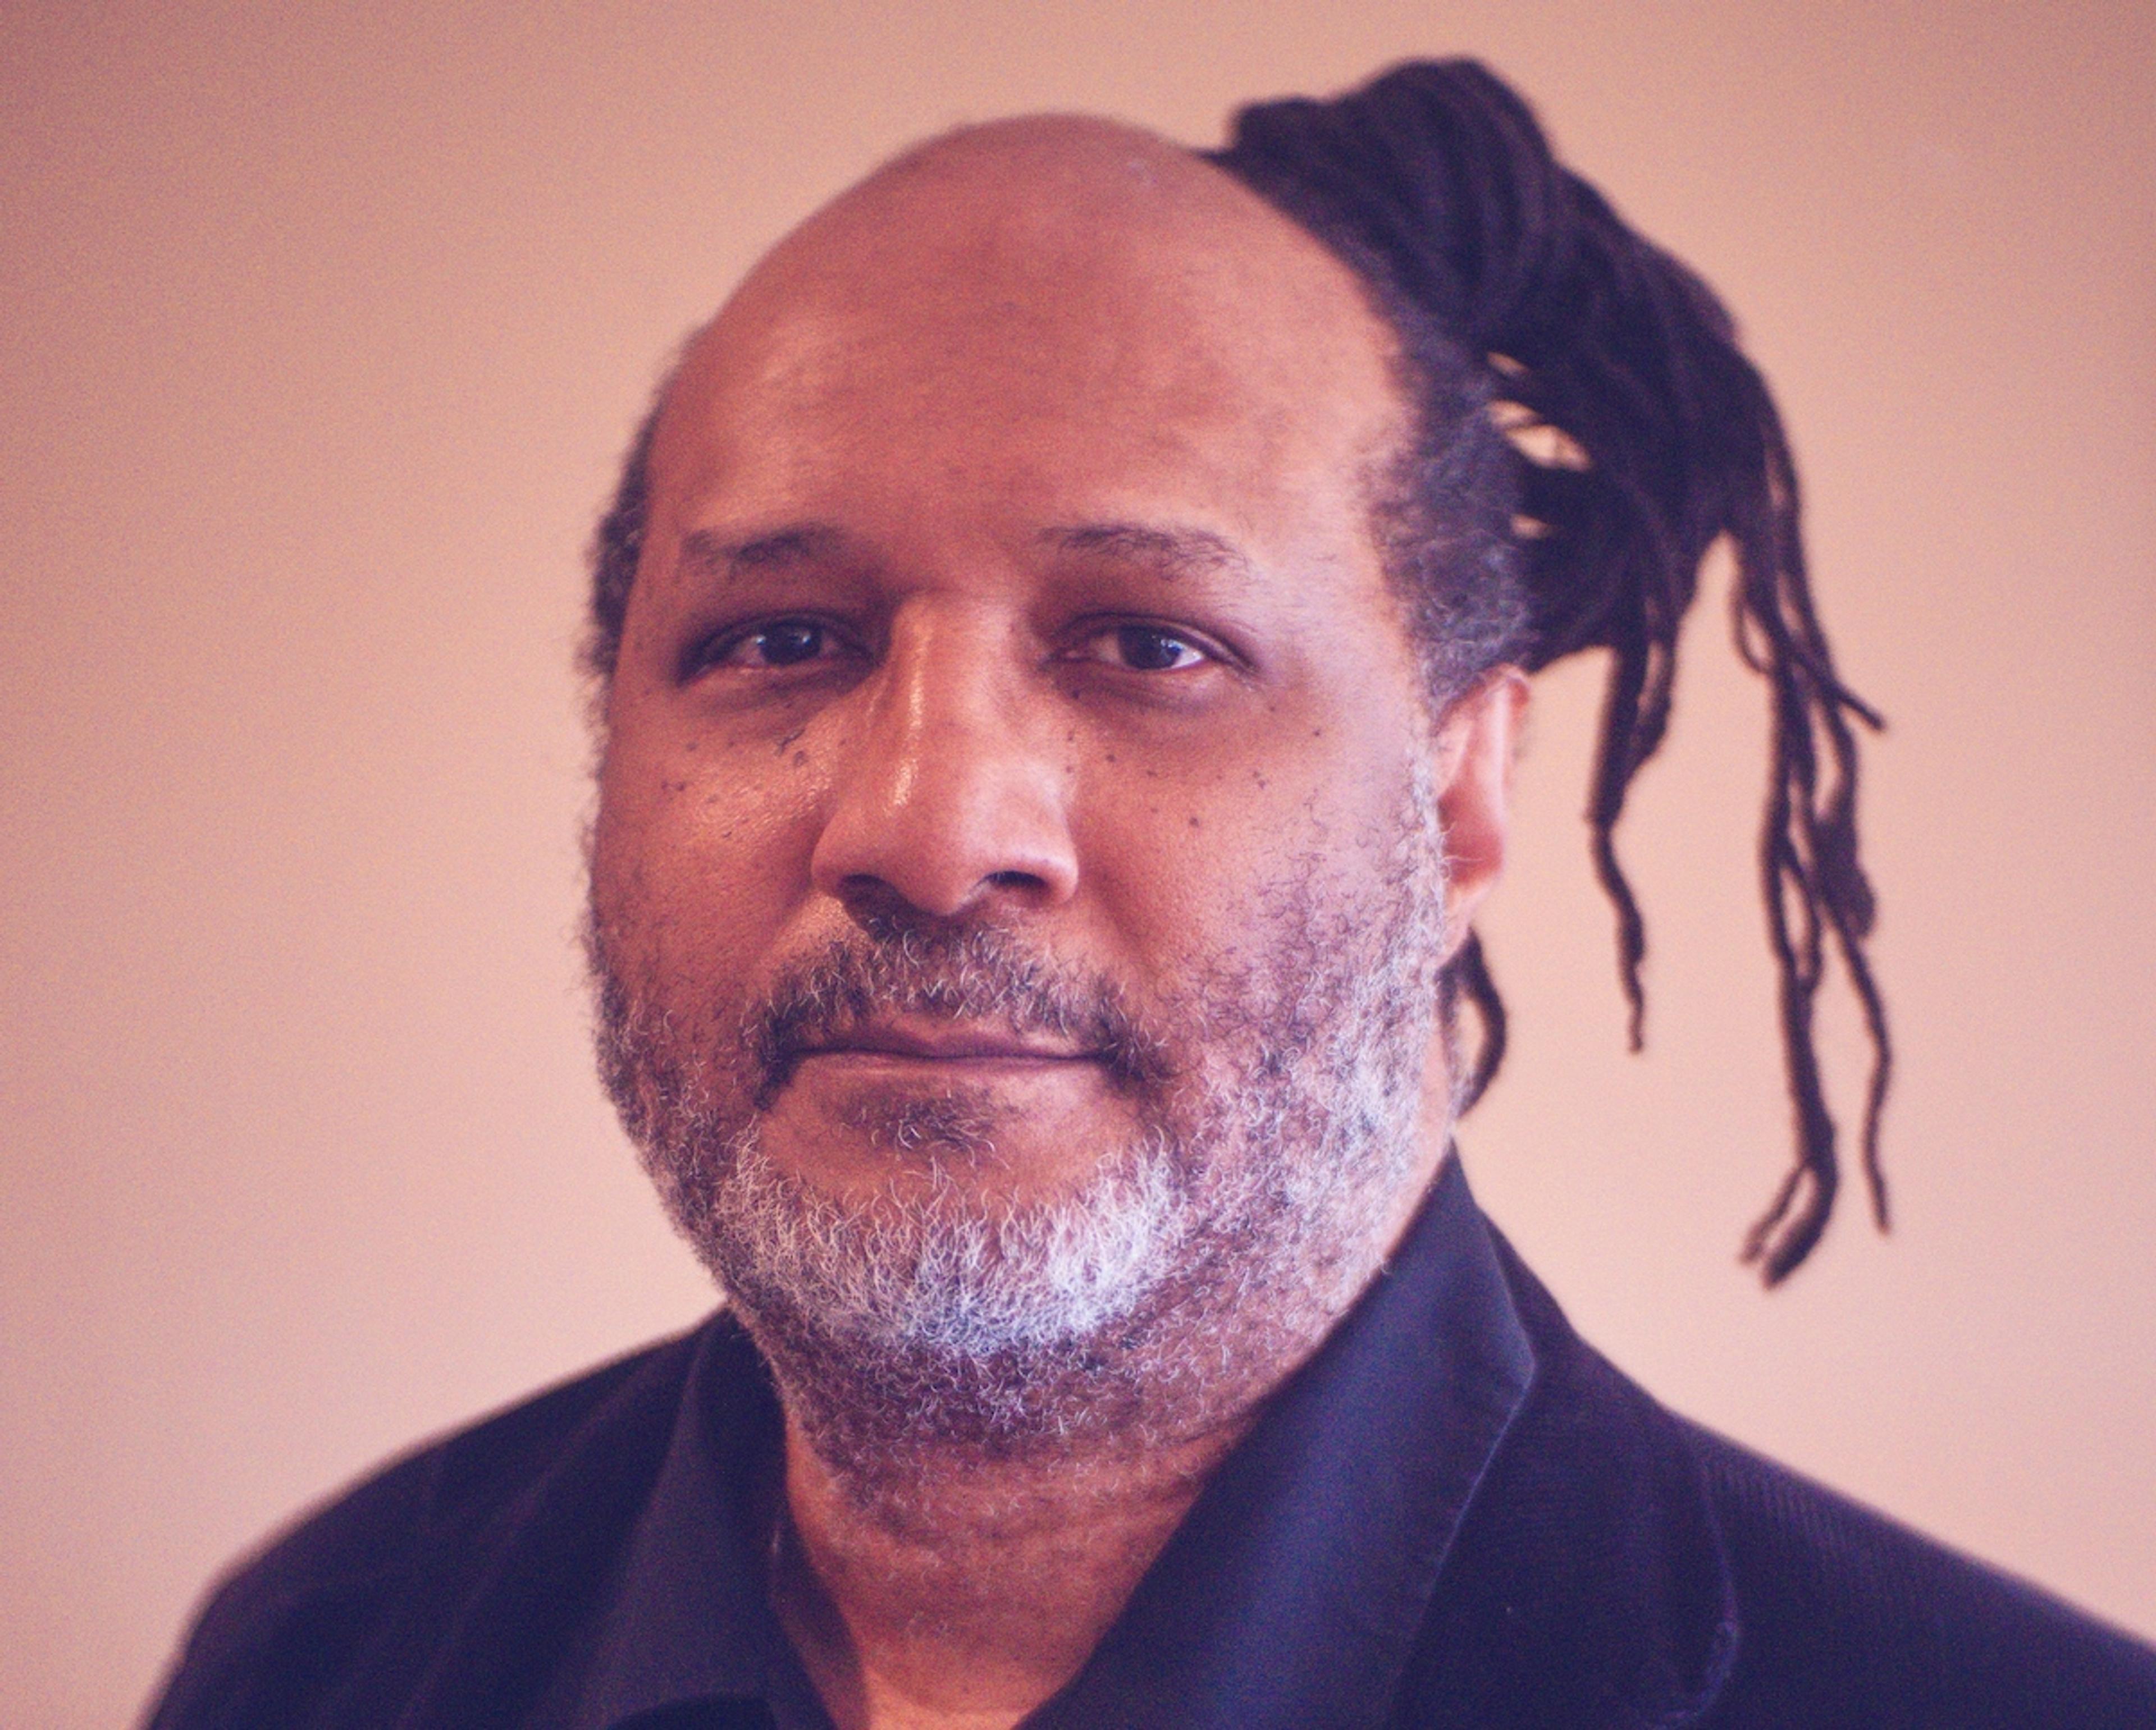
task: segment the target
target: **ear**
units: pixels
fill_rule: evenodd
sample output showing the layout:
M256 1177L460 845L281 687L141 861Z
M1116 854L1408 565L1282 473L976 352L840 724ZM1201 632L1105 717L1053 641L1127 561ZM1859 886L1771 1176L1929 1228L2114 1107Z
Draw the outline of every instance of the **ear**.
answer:
M1509 828L1509 804L1513 771L1529 698L1528 681L1517 667L1504 666L1491 670L1449 704L1438 725L1435 742L1438 770L1438 803L1448 871L1446 899L1449 961L1466 941L1479 905L1502 874Z

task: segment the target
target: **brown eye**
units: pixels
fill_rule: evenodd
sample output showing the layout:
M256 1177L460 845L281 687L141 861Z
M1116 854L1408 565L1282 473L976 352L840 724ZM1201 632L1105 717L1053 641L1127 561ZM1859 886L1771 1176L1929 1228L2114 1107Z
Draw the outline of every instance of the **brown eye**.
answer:
M752 669L787 668L827 658L842 652L844 646L832 628L811 617L772 620L716 639L696 658L698 666Z
M784 621L758 631L745 640L763 664L777 666L791 665L815 658L824 651L827 633L821 626L805 621Z
M1115 632L1123 663L1140 671L1165 671L1198 663L1203 653L1173 632L1144 626L1124 626Z
M1097 631L1081 645L1081 658L1103 662L1130 670L1151 673L1179 671L1199 667L1214 658L1213 653L1183 632L1164 626L1129 623Z

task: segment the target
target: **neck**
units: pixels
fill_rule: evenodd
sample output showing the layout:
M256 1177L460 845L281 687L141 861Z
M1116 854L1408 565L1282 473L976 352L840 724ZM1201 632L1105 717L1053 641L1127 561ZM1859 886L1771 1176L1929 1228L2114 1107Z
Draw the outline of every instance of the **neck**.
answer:
M803 1420L816 1405L788 1394L784 1504L771 1586L779 1618L839 1730L1007 1730L1074 1678L1117 1617L1214 1472L1255 1424L1267 1397L1312 1355L1405 1232L1445 1143L1435 1136L1423 1170L1394 1199L1355 1276L1323 1323L1289 1335L1214 1337L1204 1369L1188 1361L1163 1379L1175 1397L1024 1446L1009 1440L871 1437Z
M987 1729L1013 1725L1077 1673L1188 1510L1206 1479L1255 1420L1254 1400L1194 1434L1143 1447L1096 1446L1075 1454L993 1458L974 1450L916 1451L902 1474L884 1466L868 1482L828 1461L788 1415L785 1516L774 1561L774 1604L817 1689L841 1730Z

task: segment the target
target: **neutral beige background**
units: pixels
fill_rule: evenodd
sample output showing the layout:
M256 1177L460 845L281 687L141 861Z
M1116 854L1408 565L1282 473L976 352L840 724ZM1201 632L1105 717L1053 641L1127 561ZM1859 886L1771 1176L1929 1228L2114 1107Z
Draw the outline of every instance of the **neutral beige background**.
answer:
M1887 899L1879 949L1904 1059L1890 1134L1902 1226L1881 1242L1852 1213L1789 1290L1763 1298L1732 1262L1740 1231L1779 1173L1786 1139L1750 857L1764 721L1709 605L1691 642L1673 745L1640 789L1627 837L1655 936L1650 1052L1629 1060L1580 823L1593 672L1545 680L1514 872L1489 924L1518 1019L1513 1067L1466 1138L1480 1191L1594 1338L1674 1404L2148 1633L2156 1633L2156 917L2155 28L2146 4L1581 3L577 4L181 6L11 4L0 23L0 612L5 1026L0 1032L0 1721L62 1727L120 1722L138 1705L209 1572L259 1531L389 1449L700 1313L706 1289L663 1228L589 1076L573 929L585 751L570 660L588 521L664 351L783 227L902 141L959 120L1051 105L1106 110L1207 141L1238 99L1341 84L1409 53L1481 53L1533 96L1572 158L1725 289L1780 392L1805 464L1820 591L1848 673L1896 724L1869 761L1867 844Z

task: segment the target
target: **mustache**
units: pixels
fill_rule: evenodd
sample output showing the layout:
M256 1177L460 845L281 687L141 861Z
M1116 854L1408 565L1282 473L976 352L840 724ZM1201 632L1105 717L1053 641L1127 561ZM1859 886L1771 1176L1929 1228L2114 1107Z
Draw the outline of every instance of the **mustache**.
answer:
M757 1077L757 1107L767 1108L808 1050L841 1038L880 1016L897 1015L934 1020L987 1023L1021 1034L1041 1033L1075 1046L1100 1061L1114 1083L1132 1089L1158 1085L1174 1074L1167 1040L1130 1009L1125 994L1105 974L1057 963L998 927L983 926L939 929L912 927L850 933L785 967L745 1012L743 1031Z

